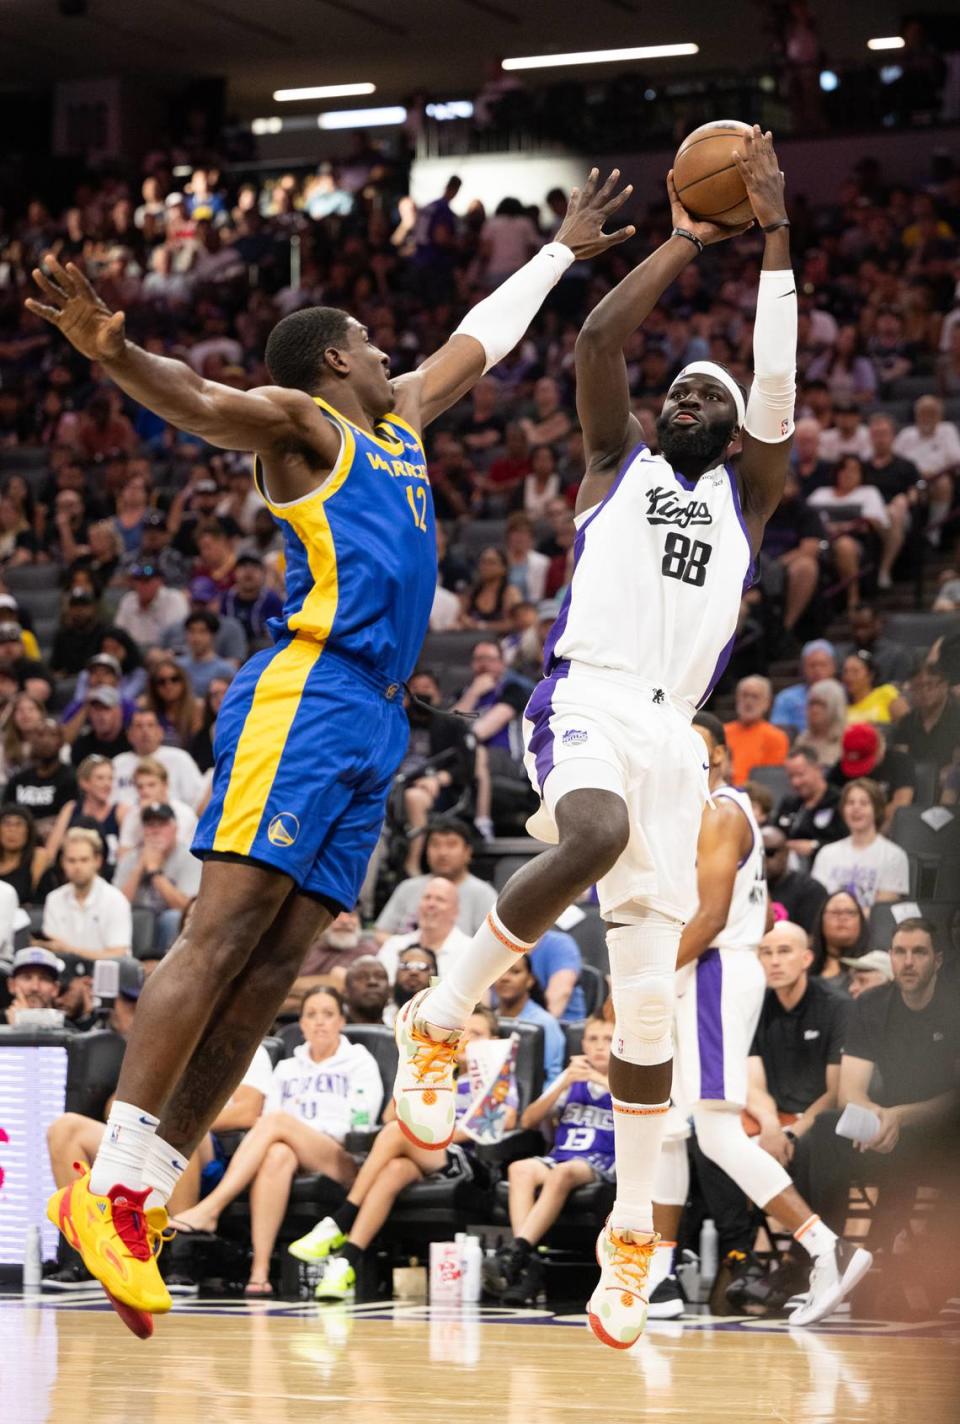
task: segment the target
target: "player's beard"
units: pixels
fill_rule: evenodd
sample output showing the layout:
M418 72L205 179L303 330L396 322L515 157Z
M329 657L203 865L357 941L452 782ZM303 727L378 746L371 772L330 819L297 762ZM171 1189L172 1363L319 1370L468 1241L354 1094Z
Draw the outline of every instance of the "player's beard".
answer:
M673 468L685 473L692 472L699 474L719 464L736 428L733 421L677 425L661 414L656 424L660 452Z

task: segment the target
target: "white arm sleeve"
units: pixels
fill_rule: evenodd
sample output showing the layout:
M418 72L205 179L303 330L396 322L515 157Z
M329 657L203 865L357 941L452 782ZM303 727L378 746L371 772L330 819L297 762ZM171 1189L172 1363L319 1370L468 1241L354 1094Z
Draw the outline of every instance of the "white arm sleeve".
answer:
M747 405L744 428L752 437L768 443L780 443L793 433L796 386L797 318L798 313L794 272L790 269L761 271L753 336L754 362L754 378Z
M552 242L543 247L532 259L468 312L454 334L467 334L480 342L485 354L484 373L504 358L518 343L548 294L574 261L574 253L563 244Z

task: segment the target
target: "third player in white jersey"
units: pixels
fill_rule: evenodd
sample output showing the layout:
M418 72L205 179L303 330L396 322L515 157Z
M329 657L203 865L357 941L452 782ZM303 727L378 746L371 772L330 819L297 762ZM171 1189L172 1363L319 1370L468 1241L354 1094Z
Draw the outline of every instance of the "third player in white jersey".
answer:
M736 806L746 820L751 836L751 849L738 864L726 923L722 931L714 937L714 946L720 949L743 950L755 955L767 928L768 892L766 874L765 852L760 831L747 793L724 784L712 792L714 802L727 801Z

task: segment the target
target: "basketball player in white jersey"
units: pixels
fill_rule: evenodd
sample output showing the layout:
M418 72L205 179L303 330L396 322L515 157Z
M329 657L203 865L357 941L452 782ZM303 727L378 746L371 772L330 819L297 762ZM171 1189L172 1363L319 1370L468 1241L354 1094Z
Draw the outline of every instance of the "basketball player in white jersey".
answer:
M529 828L554 845L511 878L484 924L439 985L413 998L397 1018L399 1065L394 1097L401 1126L420 1145L444 1147L454 1125L453 1064L458 1033L479 997L504 969L544 933L568 904L596 882L607 931L616 1026L610 1068L616 1139L617 1197L597 1247L602 1276L587 1310L597 1338L615 1348L628 1349L644 1330L648 1275L657 1240L652 1221L652 1187L671 1090L674 975L683 921L696 896L695 856L708 769L691 717L710 694L732 649L743 586L749 582L766 521L779 502L789 459L795 394L797 309L781 174L770 136L753 129L736 160L765 240L754 333L754 381L749 403L725 367L701 361L683 369L667 393L657 425L660 454L651 453L631 405L623 346L683 269L710 245L736 233L687 214L668 175L674 230L666 242L603 298L584 324L576 349L577 405L585 441L586 471L576 504L575 568L564 604L547 644L545 674L526 709L527 767L543 804ZM741 448L737 471L725 460L736 440Z
M871 1266L872 1254L838 1238L801 1197L784 1167L745 1132L740 1115L747 1102L747 1064L767 985L756 953L766 932L767 896L764 847L748 796L727 784L727 746L722 723L710 714L698 713L693 722L707 752L711 801L703 810L697 852L697 904L682 933L678 958L674 1097L685 1115L691 1112L699 1146L706 1157L720 1167L755 1204L789 1228L813 1259L810 1292L791 1317L791 1324L811 1324L832 1312ZM686 1143L669 1137L663 1144L655 1186L655 1221L661 1236L649 1279L652 1296L671 1269L670 1249L689 1190Z

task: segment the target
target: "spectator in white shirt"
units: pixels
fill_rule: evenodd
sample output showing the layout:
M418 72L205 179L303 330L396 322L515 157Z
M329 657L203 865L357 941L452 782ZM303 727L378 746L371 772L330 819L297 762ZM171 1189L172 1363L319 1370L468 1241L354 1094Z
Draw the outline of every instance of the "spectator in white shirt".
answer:
M65 833L61 866L68 882L47 895L44 905L42 932L47 945L58 954L76 954L90 960L120 958L130 954L132 941L132 916L130 902L122 893L103 879L99 873L103 863L103 847L98 831L75 826Z
M841 795L840 812L850 832L848 837L824 846L817 855L812 868L813 877L826 887L829 895L842 890L852 895L867 914L874 903L895 901L909 894L909 862L905 851L878 833L884 817L884 798L876 783L865 778L848 782Z
M438 579L429 621L430 632L447 632L458 628L461 615L461 602L457 595L444 587Z
M517 511L509 516L506 523L505 540L508 568L508 583L519 590L525 602L536 604L543 599L547 575L550 565L548 557L534 549L534 531L532 519L525 512Z
M204 793L203 777L193 757L183 749L164 743L164 732L155 711L150 708L136 708L127 727L127 736L133 751L118 755L113 760L114 784L114 799L118 804L126 806L135 804L138 798L134 779L137 768L143 759L149 758L161 763L167 773L169 794L175 800L184 803L195 812Z
M863 463L858 455L846 455L839 462L833 487L815 489L808 497L807 505L824 511L837 573L847 584L848 612L856 609L860 603L859 575L864 555L863 535L872 531L883 544L898 537L881 494L877 487L863 484ZM857 510L854 518L846 517L840 512L850 508Z
M432 950L437 959L438 974L442 977L453 955L466 951L471 939L457 924L459 905L457 887L444 877L436 876L428 880L421 894L417 911L417 928L410 933L389 937L379 951L378 958L385 968L391 982L395 980L399 955L406 947L416 944Z
M123 819L119 840L119 851L121 855L133 848L143 848L144 836L141 809L160 802L171 807L175 818L177 843L185 847L190 846L197 824L197 815L186 803L171 795L167 767L158 759L146 756L138 761L134 775L134 786L137 804L130 807Z
M869 460L871 449L868 428L861 420L859 403L852 399L842 399L833 403L834 425L822 431L819 443L819 457L834 464L845 454L855 454L862 460Z
M165 587L160 570L154 564L135 564L130 572L131 588L121 597L115 620L116 625L128 632L142 648L160 645L166 632L185 620L191 610L187 596L182 590Z
M960 468L960 433L954 423L943 419L943 403L935 395L924 395L917 400L914 407L915 424L900 431L894 442L894 452L917 466L929 487L929 511L928 536L933 544L939 544L941 525L952 506L955 480Z
M524 265L541 246L541 240L533 223L518 198L504 197L498 205L493 216L485 221L480 233L480 251L485 270L484 284L491 290Z

